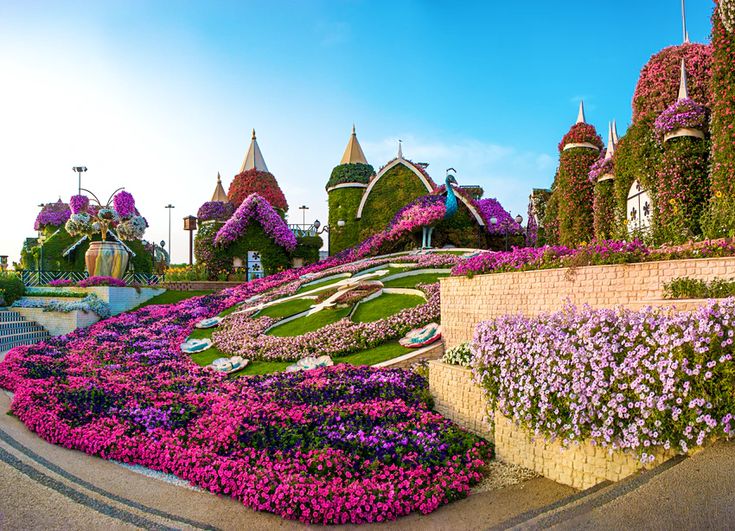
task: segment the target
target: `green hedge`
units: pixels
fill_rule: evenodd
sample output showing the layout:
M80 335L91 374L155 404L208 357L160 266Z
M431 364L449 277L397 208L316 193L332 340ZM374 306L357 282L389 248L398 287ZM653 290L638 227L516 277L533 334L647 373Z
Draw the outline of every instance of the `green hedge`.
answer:
M607 180L595 183L594 196L594 232L596 240L602 240L613 239L615 234L616 229L615 218L616 208L614 184L614 180Z
M380 180L375 185L367 199L360 222L359 242L384 229L400 209L412 201L428 193L425 187L417 175L408 167L403 164L397 164L382 176Z
M10 272L0 272L0 300L0 304L10 305L11 304L25 295L25 287L20 277L16 273Z
M559 239L561 244L571 246L577 245L582 242L589 242L594 238L593 215L594 184L590 182L588 174L591 166L599 157L599 151L586 148L574 148L566 151L562 151L560 157L560 164L557 188L555 194L559 196L558 204Z
M340 164L333 169L329 180L326 187L328 189L339 184L350 183L354 183L367 184L375 173L374 169L370 164L356 163Z
M358 243L360 227L360 222L356 218L356 214L365 188L341 188L331 191L328 195L330 237L330 253L335 254ZM337 225L340 219L346 223L342 228Z

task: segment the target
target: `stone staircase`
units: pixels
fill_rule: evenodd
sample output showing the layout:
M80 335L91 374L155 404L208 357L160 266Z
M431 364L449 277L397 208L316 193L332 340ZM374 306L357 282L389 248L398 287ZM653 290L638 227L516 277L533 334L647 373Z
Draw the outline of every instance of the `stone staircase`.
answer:
M0 308L0 352L5 352L17 346L36 343L50 337L49 332L35 321L30 321L26 319L17 312L4 308Z

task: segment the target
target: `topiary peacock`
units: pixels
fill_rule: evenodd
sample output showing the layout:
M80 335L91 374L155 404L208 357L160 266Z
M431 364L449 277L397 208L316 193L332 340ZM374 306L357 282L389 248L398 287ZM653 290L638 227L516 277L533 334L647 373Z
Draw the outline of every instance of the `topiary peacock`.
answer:
M449 219L455 215L458 209L458 201L452 186L457 184L457 181L452 172L456 171L452 168L448 168L445 180L446 191L444 220ZM431 248L431 240L434 229L434 225L429 227L423 227L422 232L422 248L426 249Z

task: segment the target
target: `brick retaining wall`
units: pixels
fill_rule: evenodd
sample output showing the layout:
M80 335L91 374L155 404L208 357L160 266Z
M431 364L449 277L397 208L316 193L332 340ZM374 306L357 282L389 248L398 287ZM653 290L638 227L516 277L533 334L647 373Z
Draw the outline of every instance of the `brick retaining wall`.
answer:
M676 278L686 276L706 280L735 277L735 257L676 260L629 264L543 270L479 275L472 278L460 277L441 278L441 309L443 336L447 349L472 339L475 327L479 322L504 315L521 313L530 316L558 310L568 301L579 306L586 304L596 308L623 306L640 307L643 303L663 298L663 284ZM657 301L657 305L673 306L683 309L691 307L691 303L669 301L663 302Z
M542 437L533 437L526 431L498 412L487 412L487 402L481 388L473 383L470 370L459 366L445 364L438 361L430 361L429 386L436 403L436 410L462 427L494 442L497 458L505 462L523 466L557 482L581 489L588 488L604 481L618 481L644 468L636 457L619 451L613 452L585 441L581 444L573 444L565 448L558 442L549 441ZM658 452L656 461L649 466L655 466L672 457L674 452Z
M246 281L173 281L169 282L164 282L158 285L166 289L181 291L193 291L210 290L217 291L228 288L238 286L244 283Z
M487 413L486 401L481 388L475 385L471 380L471 374L469 370L460 366L444 364L440 360L429 361L429 386L435 402L435 409L444 416L450 419L463 428L491 441L493 440L493 431L492 422Z

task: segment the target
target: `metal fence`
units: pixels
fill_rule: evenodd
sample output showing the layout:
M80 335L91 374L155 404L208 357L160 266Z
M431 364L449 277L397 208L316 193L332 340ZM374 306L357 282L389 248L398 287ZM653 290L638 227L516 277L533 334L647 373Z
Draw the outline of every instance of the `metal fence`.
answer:
M87 272L59 271L48 271L24 270L20 272L25 286L30 287L45 285L54 280L69 280L73 282L78 282L88 277ZM128 284L155 285L164 281L165 276L156 274L127 272L124 277L124 281Z

